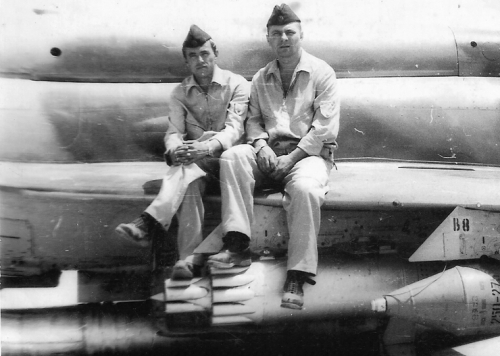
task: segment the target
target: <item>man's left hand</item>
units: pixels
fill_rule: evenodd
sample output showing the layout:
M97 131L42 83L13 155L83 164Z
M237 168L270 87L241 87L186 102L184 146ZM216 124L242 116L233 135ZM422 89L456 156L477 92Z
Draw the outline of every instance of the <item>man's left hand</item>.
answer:
M179 153L179 158L182 163L186 165L193 163L207 156L209 152L209 145L205 142L199 142L195 141L187 145L187 149Z
M277 157L275 168L268 176L277 181L283 180L286 176L292 169L296 163L308 156L308 154L304 151L298 147L297 148L290 153L290 154Z
M277 162L275 168L268 176L275 180L279 181L283 180L287 174L291 171L296 162L289 156L291 155L285 155L277 157Z

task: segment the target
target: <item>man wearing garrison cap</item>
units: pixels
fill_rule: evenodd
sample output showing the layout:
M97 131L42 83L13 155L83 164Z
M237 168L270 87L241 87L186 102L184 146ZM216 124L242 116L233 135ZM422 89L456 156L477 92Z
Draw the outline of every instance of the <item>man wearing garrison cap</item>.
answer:
M219 68L216 63L218 53L215 43L208 34L195 25L192 25L182 47L182 52L187 66L192 74L175 87L169 101L169 125L164 139L166 148L165 157L168 167L159 194L149 207L133 222L119 225L115 230L121 236L137 245L148 247L151 241L151 231L156 225L167 229L176 213L179 223L177 243L180 260L175 264L172 279L189 279L199 274L204 263L201 255L193 255L194 250L202 240L202 229L204 217L204 209L202 199L207 183L218 180L219 160L221 153L231 147L241 139L243 132L243 121L246 116L249 92L249 83L241 76Z
M223 268L231 265L248 264L248 247L253 217L253 188L271 181L280 182L284 185L283 206L286 211L289 236L287 275L281 307L301 309L303 305L303 282L315 283L309 278L316 274L318 260L317 239L320 226L320 209L328 189L328 178L333 165L333 157L339 125L339 100L335 73L328 64L306 52L301 46L303 34L299 17L286 5L276 6L267 24L267 40L277 59L258 71L253 78L246 129L248 144L236 146L224 153L221 160L222 224L225 234L223 251L209 258L209 265Z

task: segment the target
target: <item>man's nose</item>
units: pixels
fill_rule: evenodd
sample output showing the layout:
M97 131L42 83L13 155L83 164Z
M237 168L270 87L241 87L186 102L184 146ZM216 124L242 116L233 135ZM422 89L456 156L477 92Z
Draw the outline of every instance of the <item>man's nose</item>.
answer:
M283 41L287 40L287 36L286 33L282 33L281 37L281 41L282 39Z

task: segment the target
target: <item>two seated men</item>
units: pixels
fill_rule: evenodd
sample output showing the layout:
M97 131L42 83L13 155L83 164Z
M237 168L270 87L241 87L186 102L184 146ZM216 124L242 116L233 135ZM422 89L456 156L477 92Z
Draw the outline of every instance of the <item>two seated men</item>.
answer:
M234 266L247 266L251 264L250 244L253 215L253 195L255 187L271 182L280 182L284 185L283 206L286 212L290 238L288 254L287 275L280 306L300 310L303 305L303 284L316 274L318 262L317 239L320 226L321 207L328 189L328 178L333 165L333 156L339 124L339 102L336 77L332 68L323 61L307 53L301 46L303 35L300 19L286 4L275 6L267 24L267 41L277 57L254 75L248 100L249 88L245 79L228 71L221 70L216 64L217 50L209 35L193 25L183 45L183 54L192 75L184 80L173 92L170 103L170 125L165 137L167 163L169 167L158 196L139 218L132 223L119 225L116 230L122 236L142 245L147 245L150 238L148 233L157 223L167 228L176 212L179 220L178 244L180 260L175 264L172 279L191 278L200 270L205 262L202 256L192 254L202 240L203 204L201 198L208 180L216 179L219 169L222 205L223 250L207 259L212 268L226 268ZM243 134L245 121L246 144L238 144Z

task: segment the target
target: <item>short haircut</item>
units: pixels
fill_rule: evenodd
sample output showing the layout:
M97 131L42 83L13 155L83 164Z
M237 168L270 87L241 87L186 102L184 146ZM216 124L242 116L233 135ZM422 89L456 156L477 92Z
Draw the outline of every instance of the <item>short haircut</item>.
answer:
M208 41L210 44L213 51L216 56L218 55L217 52L217 48L215 42L211 39L208 40ZM187 47L183 46L182 49L182 51L184 59L188 59L186 57L186 49L189 48L198 48L196 47Z

